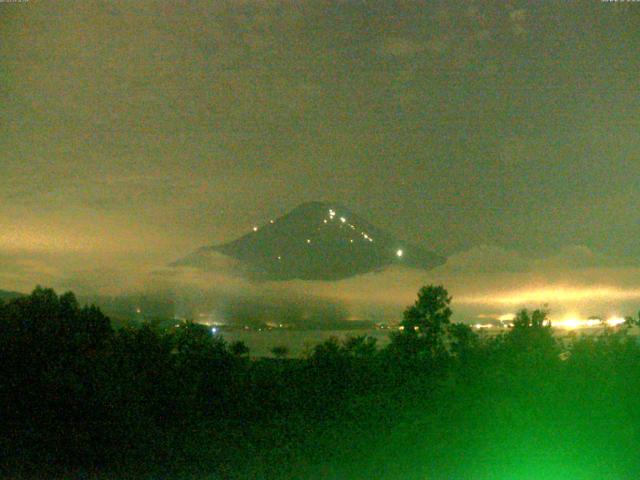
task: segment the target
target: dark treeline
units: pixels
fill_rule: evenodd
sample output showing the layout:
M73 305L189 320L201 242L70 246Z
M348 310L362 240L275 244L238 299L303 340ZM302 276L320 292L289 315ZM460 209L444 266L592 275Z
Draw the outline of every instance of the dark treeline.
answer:
M423 287L414 305L406 309L401 330L393 334L389 346L379 349L373 338L365 336L319 343L305 358L288 358L287 348L274 345L274 358L250 359L247 347L239 342L229 344L202 325L187 322L166 330L148 325L115 329L97 307L81 307L71 292L58 297L52 290L37 288L31 295L0 304L0 455L5 478L358 479L485 479L636 478L640 467L640 346L628 329L636 320L594 336L557 339L553 334L545 311L520 311L510 331L495 337L479 336L466 325L451 323L451 299L444 287Z

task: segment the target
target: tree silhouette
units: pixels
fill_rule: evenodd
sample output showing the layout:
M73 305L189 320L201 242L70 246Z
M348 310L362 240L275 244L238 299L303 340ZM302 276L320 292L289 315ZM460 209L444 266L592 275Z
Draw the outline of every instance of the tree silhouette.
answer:
M289 349L285 346L276 346L271 349L271 353L278 359L282 359L286 358L289 354Z
M447 326L447 330L449 341L449 351L455 356L459 358L466 354L479 344L479 336L469 325L462 323L454 323Z
M446 353L446 345L447 327L450 323L452 312L450 305L452 299L444 287L430 285L421 288L418 293L418 297L414 304L405 310L401 324L402 333L392 336L392 343L399 347L410 351L427 352L432 356L438 356Z
M242 341L238 340L233 342L229 345L229 350L234 356L238 357L242 357L248 355L250 351L249 347Z
M348 337L343 343L343 347L345 352L350 355L357 358L370 358L374 356L377 351L377 339L367 335L360 335L362 336Z
M559 347L557 342L553 335L552 327L551 323L548 319L548 311L543 309L538 309L530 312L526 309L522 309L517 314L513 322L513 326L506 336L507 346L510 351L509 355L516 357L525 355L534 361L534 363L547 361L557 357L559 353Z

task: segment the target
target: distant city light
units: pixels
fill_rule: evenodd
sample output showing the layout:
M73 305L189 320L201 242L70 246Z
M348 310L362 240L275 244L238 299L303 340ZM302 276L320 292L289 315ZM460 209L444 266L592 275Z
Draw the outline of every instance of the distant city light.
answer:
M563 328L570 329L574 329L578 328L583 325L583 321L579 319L575 318L569 318L557 323L560 323L554 325Z
M554 329L565 330L569 330L592 329L606 327L617 327L622 325L626 322L625 318L618 316L611 316L605 320L597 317L584 318L574 315L570 315L561 319L549 321ZM513 320L517 317L513 314L505 314L497 318L502 322L498 325L483 323L478 323L471 325L476 329L486 329L510 327ZM481 316L481 318L487 318L487 316Z
M486 324L476 323L475 325L474 323L474 328L479 329L484 329L491 328L494 326L491 324Z
M575 316L570 316L560 320L552 321L552 327L571 330L585 328L594 328L604 326L616 327L625 323L625 318L617 316L612 316L605 320L593 317L587 319L583 319Z
M625 319L621 317L614 316L607 319L606 323L610 326L617 326L625 323Z
M216 327L212 327L211 330L212 334L216 334L218 332L218 328Z
M403 251L402 249L398 249L396 252L396 256L398 257L402 257L404 252Z

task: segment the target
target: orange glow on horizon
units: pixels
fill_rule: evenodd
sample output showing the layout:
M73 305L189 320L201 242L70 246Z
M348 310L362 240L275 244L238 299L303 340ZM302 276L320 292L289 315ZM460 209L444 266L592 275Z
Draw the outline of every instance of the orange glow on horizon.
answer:
M628 289L608 286L596 287L582 287L550 286L546 287L528 290L521 290L507 293L479 295L469 295L457 297L457 302L463 304L488 305L522 305L528 303L536 303L541 304L555 302L586 301L591 300L629 300L640 299L640 289L636 288Z

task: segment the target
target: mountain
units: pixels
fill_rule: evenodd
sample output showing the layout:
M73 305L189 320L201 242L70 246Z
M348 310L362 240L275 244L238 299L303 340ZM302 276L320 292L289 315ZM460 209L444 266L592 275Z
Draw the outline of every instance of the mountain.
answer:
M290 212L261 226L255 226L252 231L233 241L222 245L205 247L177 262L173 266L189 266L209 269L212 254L220 253L238 260L244 272L256 278L268 280L337 280L377 270L396 264L428 270L444 263L446 259L421 247L404 242L385 232L344 207L333 203L319 202L308 202L300 205Z

